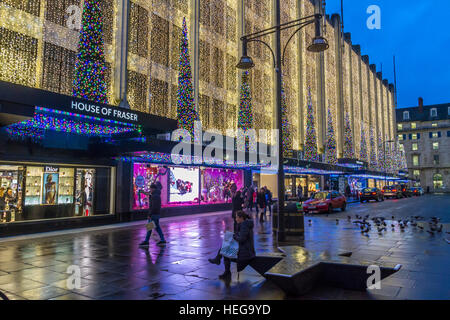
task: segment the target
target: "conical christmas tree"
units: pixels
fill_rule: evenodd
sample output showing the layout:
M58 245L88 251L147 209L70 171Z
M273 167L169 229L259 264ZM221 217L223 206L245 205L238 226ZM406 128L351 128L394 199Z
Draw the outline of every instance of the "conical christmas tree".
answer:
M319 160L317 148L317 144L315 128L315 112L312 103L311 91L309 87L308 92L307 118L306 125L306 133L304 151L304 159L308 161L312 161L316 162Z
M180 47L179 75L178 78L177 103L177 108L178 128L188 130L193 138L194 131L194 122L199 120L198 114L195 108L193 93L192 76L190 62L187 27L185 17L183 23L182 37Z
M373 127L370 127L370 146L371 150L370 155L370 167L375 170L376 168L377 170L377 159L376 148L376 144Z
M242 72L242 82L240 90L240 100L238 118L238 128L244 130L252 129L253 121L252 104L251 91L249 83L249 75L248 71Z
M326 156L326 162L330 164L336 164L337 162L336 138L335 135L333 117L330 106L328 106L327 117L327 131L326 140L327 138L325 154Z
M366 137L366 131L364 127L364 125L362 122L361 127L361 141L360 156L360 160L365 161L367 162L368 160L367 144Z
M283 148L284 152L285 152L292 149L292 140L290 123L288 117L288 109L284 87L284 85L282 82L281 93L281 101L282 123L282 133L283 135L282 140Z
M385 154L382 138L380 132L378 135L378 170L383 171L385 170L385 163L384 152Z
M345 112L344 121L344 150L343 149L344 154L344 158L351 159L353 159L355 155L354 156L353 139L352 126L350 121L350 117L348 112Z
M82 21L82 26L79 39L78 48L78 52L75 64L75 77L73 89L73 96L101 103L107 103L107 93L105 81L105 68L104 46L102 34L103 22L102 24L101 0L85 0Z
M253 117L252 104L251 91L249 83L249 74L247 70L242 73L242 81L240 91L240 101L238 115L238 128L246 131L252 128L253 124ZM254 149L256 146L256 144L253 140L251 146L248 137L246 137L245 142L245 150ZM241 140L238 140L238 149L242 149Z

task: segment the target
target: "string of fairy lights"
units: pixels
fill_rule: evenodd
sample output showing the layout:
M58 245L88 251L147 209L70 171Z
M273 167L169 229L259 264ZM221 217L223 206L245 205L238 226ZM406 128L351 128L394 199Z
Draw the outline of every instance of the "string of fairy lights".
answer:
M332 164L336 164L337 162L337 154L336 137L334 127L334 121L331 106L329 105L327 109L327 127L326 142L325 157L327 163Z

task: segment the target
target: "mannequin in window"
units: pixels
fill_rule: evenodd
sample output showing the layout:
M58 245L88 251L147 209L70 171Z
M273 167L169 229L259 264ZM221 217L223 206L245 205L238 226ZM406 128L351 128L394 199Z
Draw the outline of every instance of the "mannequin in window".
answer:
M92 175L90 172L86 171L84 177L82 185L84 187L81 194L81 203L83 208L83 212L85 216L91 216L93 208L92 207L93 196L92 179Z
M49 205L55 204L56 198L56 184L53 180L53 177L50 173L47 177L45 187L45 204L51 204Z

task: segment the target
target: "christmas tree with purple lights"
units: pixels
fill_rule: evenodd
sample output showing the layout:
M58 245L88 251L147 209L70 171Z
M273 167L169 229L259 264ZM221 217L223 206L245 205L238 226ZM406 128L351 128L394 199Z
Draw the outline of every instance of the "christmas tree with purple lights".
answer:
M249 74L247 70L242 73L242 82L240 90L240 100L238 118L238 128L244 130L244 131L252 128L253 123L252 104L251 91L249 83Z
M308 97L307 114L306 129L306 133L304 151L304 160L310 161L317 162L319 159L317 147L316 133L315 128L315 111L312 102L311 90L308 87Z
M97 0L85 0L82 21L82 26L79 39L78 48L78 52L75 64L75 77L73 89L73 96L101 103L107 103L107 90L105 80L105 74L106 70L104 52L104 46L102 32L103 26L101 8L101 1Z
M366 140L366 131L364 127L364 123L361 123L361 139L360 156L360 160L365 161L367 162L368 160L367 141Z
M199 120L198 114L195 108L193 93L192 76L190 62L190 60L187 27L185 17L183 23L182 37L180 47L179 75L178 78L177 103L177 108L178 128L188 130L193 138L194 136L194 122Z
M376 144L375 138L374 131L373 127L370 127L370 146L371 150L370 155L370 167L373 169L377 169L378 165L377 163Z

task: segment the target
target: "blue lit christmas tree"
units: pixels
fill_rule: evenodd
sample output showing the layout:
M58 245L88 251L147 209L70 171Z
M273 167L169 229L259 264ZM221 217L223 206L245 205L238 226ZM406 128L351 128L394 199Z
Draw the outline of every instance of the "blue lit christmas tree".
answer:
M317 147L316 133L315 128L315 111L312 102L311 90L308 87L308 97L306 129L306 133L304 151L304 160L310 161L317 162L319 159Z
M328 105L327 118L327 131L326 140L327 138L326 145L325 154L326 158L326 162L330 164L335 164L337 163L337 159L336 140L333 121L333 118L330 105L329 107Z
M179 75L178 78L177 103L177 110L178 126L180 129L184 129L190 132L192 137L194 137L194 122L199 120L198 114L195 108L193 93L192 76L190 62L187 27L185 17L183 23L182 37L180 47Z
M103 26L101 8L101 1L97 0L85 0L82 21L82 26L79 39L78 48L78 52L75 64L75 77L73 89L73 96L102 103L107 103L107 90L105 82L105 69L106 71L104 52L104 46L102 34Z

